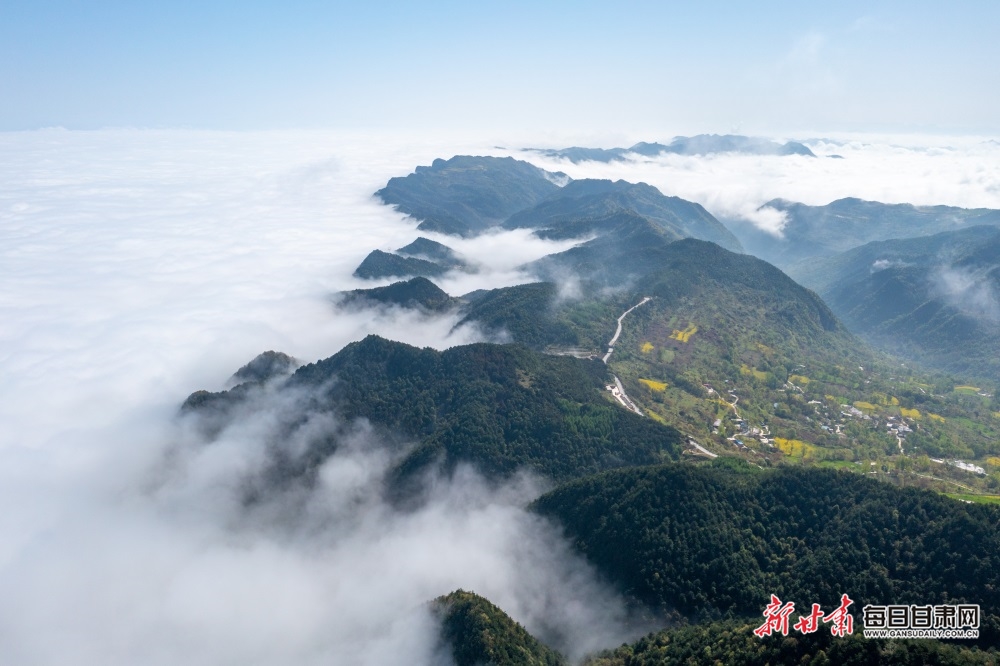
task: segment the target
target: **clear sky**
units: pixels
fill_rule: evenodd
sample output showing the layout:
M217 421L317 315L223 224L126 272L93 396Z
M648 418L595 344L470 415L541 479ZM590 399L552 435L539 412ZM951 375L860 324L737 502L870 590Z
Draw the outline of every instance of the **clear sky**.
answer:
M344 2L282 1L0 0L0 131L45 127L90 128L123 126L252 129L303 127L495 128L537 130L786 133L809 131L883 131L1000 134L1000 39L1000 2L596 2L586 1Z

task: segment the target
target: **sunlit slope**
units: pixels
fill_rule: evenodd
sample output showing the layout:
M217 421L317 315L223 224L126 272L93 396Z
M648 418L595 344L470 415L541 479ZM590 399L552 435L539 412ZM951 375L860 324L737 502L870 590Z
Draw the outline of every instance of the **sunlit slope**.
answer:
M627 316L609 363L633 400L650 416L675 425L704 443L711 442L714 452L803 461L875 459L900 453L979 458L998 453L998 419L989 416L988 398L953 395L954 384L878 354L847 330L818 296L764 261L692 239L671 242L655 225L639 218L628 218L615 230L572 249L536 262L531 268L557 283L494 291L490 302L503 307L471 307L466 316L536 347L554 352L603 356L620 314L646 297L653 299ZM529 290L533 299L518 297Z

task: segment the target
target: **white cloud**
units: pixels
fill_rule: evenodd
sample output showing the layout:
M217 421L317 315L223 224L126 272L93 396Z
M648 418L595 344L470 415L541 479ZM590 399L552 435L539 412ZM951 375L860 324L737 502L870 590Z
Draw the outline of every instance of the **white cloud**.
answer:
M776 197L819 206L840 198L853 197L890 203L1000 208L1000 146L982 142L982 137L870 136L840 135L825 139L810 139L805 141L820 158L796 156L758 156L731 154L704 156L663 155L657 158L608 163L585 162L578 165L525 152L523 158L547 169L561 169L574 178L590 177L644 181L659 188L665 194L699 202L717 217L749 221L774 234L784 223L773 211L757 209Z
M996 323L1000 322L1000 299L993 284L983 271L976 271L954 266L941 266L931 276L933 293L942 298L948 303L962 312L971 316L984 319Z
M424 602L461 586L485 595L532 629L585 650L623 640L619 605L551 527L523 509L543 486L527 478L494 489L467 470L439 486L428 505L411 514L396 514L374 490L393 458L361 424L340 435L343 449L326 463L312 492L297 487L249 511L240 502L240 491L268 462L268 444L296 407L289 397L262 402L208 445L175 417L181 400L194 389L221 387L232 372L264 349L279 349L308 363L370 333L437 349L480 339L474 327L450 333L457 315L432 317L395 308L342 313L328 299L334 291L373 285L349 275L373 248L396 249L417 237L416 225L370 196L389 179L443 155L495 153L489 143L436 136L305 132L237 133L134 131L0 133L0 257L5 287L0 293L0 503L0 662L30 664L416 663L433 658L433 626ZM570 244L545 242L519 231L466 240L437 237L482 265L479 274L449 274L440 283L452 293L525 281L517 266ZM283 444L296 451L339 427L328 415L306 419Z
M431 626L421 604L458 586L484 594L535 631L562 636L582 649L620 641L620 608L552 529L522 508L540 485L527 478L493 489L468 472L445 484L421 511L397 515L371 490L393 458L358 424L342 436L343 450L326 464L314 491L293 490L249 512L239 503L238 486L268 462L267 444L282 416L279 403L267 403L206 447L197 434L173 421L179 402L194 389L220 387L234 370L261 351L274 348L312 362L371 332L422 346L443 347L479 339L474 328L450 334L455 316L429 317L392 308L369 312L338 312L328 302L331 292L369 285L349 275L370 249L396 249L416 238L415 224L370 197L388 178L455 153L497 154L492 142L441 136L277 132L256 134L154 131L0 133L0 256L4 285L0 297L0 504L0 661L7 663L364 663L397 663L432 654ZM996 145L900 147L897 142L833 138L839 142L813 141L816 152L843 154L846 160L742 156L674 157L613 164L550 164L574 176L645 180L668 194L699 201L717 215L744 217L777 231L782 221L756 209L774 196L819 204L841 197L1000 207L1000 169ZM451 294L526 280L516 267L569 244L544 242L520 231L465 240L436 237L485 266L477 275L453 273L439 281ZM288 445L300 446L343 425L319 416L304 423Z

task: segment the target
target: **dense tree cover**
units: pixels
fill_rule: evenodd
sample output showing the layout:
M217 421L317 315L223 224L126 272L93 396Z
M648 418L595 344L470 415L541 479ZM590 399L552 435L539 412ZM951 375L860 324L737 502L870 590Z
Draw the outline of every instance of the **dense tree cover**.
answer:
M304 412L332 412L349 422L362 417L389 433L417 441L417 448L402 462L398 472L404 479L432 464L443 463L449 469L461 462L471 463L491 478L503 478L524 467L561 481L616 467L651 463L678 456L680 436L677 431L619 408L601 395L607 378L605 366L600 362L544 355L516 345L473 344L438 352L370 336L327 359L299 368L278 390L304 392L308 397L298 407ZM198 392L188 399L186 409L204 412L212 424L226 418L247 394L245 386L223 393ZM321 463L337 444L331 438L301 459L306 468Z
M441 638L448 649L456 666L560 666L566 663L560 655L533 637L519 624L515 622L502 610L481 596L460 589L433 601L432 605L441 621Z
M615 318L648 295L654 299L628 316L610 365L642 408L698 437L713 439L724 450L737 451L724 437L739 433L730 403L739 396L739 415L756 427L767 423L769 435L810 445L796 444L796 459L866 460L899 454L899 443L887 420L901 418L904 410L920 409L935 415L911 421L906 452L953 457L979 457L997 453L999 420L987 406L951 393L956 382L899 366L899 362L877 353L848 332L821 299L766 262L693 239L672 242L657 225L630 214L620 214L618 228L585 244L535 263L534 270L554 279L583 274L576 297L561 297L556 283L527 285L493 290L468 308L463 323L475 321L489 331L505 331L515 340L539 349L573 347L602 356L615 329ZM742 438L758 455L780 460L787 455L778 448ZM856 404L869 405L867 414L845 417L840 413ZM677 332L697 327L691 337L681 340ZM660 382L661 390L653 391L642 379ZM723 420L718 435L712 435L716 419Z
M574 327L559 318L558 287L555 283L530 283L490 290L477 298L466 308L465 315L458 325L476 322L483 330L495 335L507 334L514 341L539 350L550 345L579 345L580 337Z
M736 620L727 620L680 627L652 634L634 643L593 657L585 662L586 666L654 666L715 664L729 666L767 666L777 664L800 664L808 666L865 666L872 665L897 666L996 666L1000 661L995 651L984 651L961 642L949 643L935 640L865 639L856 628L854 635L835 638L826 630L808 634L793 633L787 637L777 634L760 638L751 632L760 624Z
M711 465L699 466L673 464L609 472L565 485L535 501L537 511L558 520L579 549L605 574L648 605L700 619L759 614L772 593L802 609L819 602L827 611L838 606L841 594L849 594L859 610L866 604L978 603L983 611L982 635L995 642L1000 621L1000 510L984 505L967 505L927 491L898 488L855 475L823 469L789 468L763 471L745 463L722 459Z
M370 336L326 360L299 369L288 384L324 387L319 403L349 418L361 417L419 440L420 445L402 465L408 472L442 458L447 466L470 461L490 476L507 476L523 466L561 480L619 466L650 463L676 454L680 435L672 428L661 426L617 407L600 395L606 381L606 368L599 362L538 354L520 346L476 344L436 352Z
M430 261L413 257L405 257L375 249L366 257L354 272L355 277L367 279L374 279L390 277L414 276L437 277L448 271L446 267Z
M728 229L700 205L677 197L666 197L657 189L647 184L618 181L585 179L571 182L534 207L512 215L504 224L504 228L533 228L545 231L541 235L552 238L567 238L580 237L595 231L606 231L613 226L607 222L599 222L620 213L635 215L653 223L673 239L692 237L715 242L732 250L741 250L739 242Z
M675 307L684 298L708 310L721 310L732 319L726 326L735 330L749 328L763 340L779 342L792 336L814 345L824 333L837 334L844 341L852 341L831 311L816 294L802 287L771 265L753 257L728 251L715 244L690 238L674 241L655 225L641 218L633 217L623 221L614 231L570 250L549 256L535 263L535 267L544 273L574 273L600 285L630 285L634 299L643 295L658 296L661 300L657 308ZM592 286L587 293L600 293Z
M431 166L416 168L415 172L405 177L392 177L384 188L375 193L382 201L421 221L418 229L462 236L474 236L492 226L498 225L514 213L534 205L559 189L552 181L558 178L566 178L564 174L550 174L528 163L510 158L467 156L456 156L448 160L436 159Z
M420 308L431 311L439 311L458 306L459 301L450 297L446 292L424 277L415 277L407 281L397 282L387 286L368 289L359 289L341 293L341 303L355 305L367 305L380 303L397 305L409 308Z

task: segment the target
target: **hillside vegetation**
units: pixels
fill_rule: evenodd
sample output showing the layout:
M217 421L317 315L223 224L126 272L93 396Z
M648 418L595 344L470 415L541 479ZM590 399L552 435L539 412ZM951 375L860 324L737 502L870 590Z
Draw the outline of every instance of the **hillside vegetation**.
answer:
M557 480L565 480L620 466L649 464L678 456L681 435L674 429L617 408L602 396L607 379L605 366L600 362L541 354L517 345L473 344L438 352L370 336L329 358L300 368L277 390L308 395L297 407L303 414L329 412L348 422L364 418L397 440L401 437L417 443L399 465L397 480L402 481L433 465L450 470L460 463L469 463L491 479L504 478L523 468ZM227 419L239 418L239 407L249 394L244 385L222 393L197 392L184 404L188 412L198 412L217 430ZM298 457L285 459L281 474L294 477L310 473L336 450L336 437L323 440Z
M925 237L871 243L817 263L812 271L802 271L802 281L817 289L848 327L876 346L925 365L964 376L1000 382L1000 258L1000 228L982 226Z
M535 509L558 520L579 549L606 575L644 603L698 619L758 615L771 593L807 609L812 602L836 608L842 594L849 593L859 609L867 603L978 603L982 606L984 632L991 641L1000 638L1000 513L996 507L969 505L917 489L900 489L855 475L829 470L792 468L764 471L747 464L723 461L703 466L675 464L610 472L566 485L538 499Z
M560 655L537 640L499 608L481 596L460 589L447 595L437 598L432 605L441 622L441 638L456 666L563 666L567 663Z

